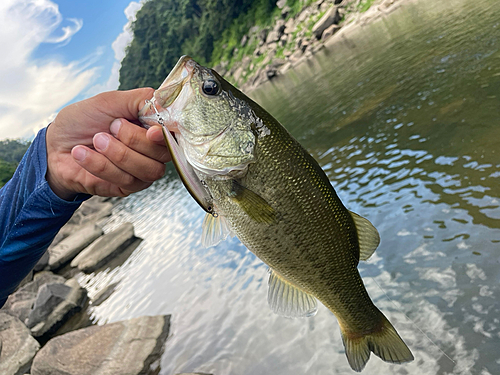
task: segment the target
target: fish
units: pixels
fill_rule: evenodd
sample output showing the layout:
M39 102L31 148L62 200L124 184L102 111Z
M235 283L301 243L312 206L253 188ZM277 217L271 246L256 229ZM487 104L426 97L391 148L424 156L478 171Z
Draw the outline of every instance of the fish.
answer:
M201 243L206 246L214 246L234 234L248 249L269 266L268 303L273 312L286 317L310 317L317 313L318 300L335 315L338 321L348 363L354 371L360 372L365 366L372 352L386 362L400 364L414 360L410 350L389 321L370 299L357 268L360 260L367 261L379 245L379 233L368 220L346 208L338 197L327 176L317 162L283 126L258 104L228 82L212 69L200 65L188 56L183 56L140 111L139 120L147 127L160 125L175 166L187 190L205 212Z

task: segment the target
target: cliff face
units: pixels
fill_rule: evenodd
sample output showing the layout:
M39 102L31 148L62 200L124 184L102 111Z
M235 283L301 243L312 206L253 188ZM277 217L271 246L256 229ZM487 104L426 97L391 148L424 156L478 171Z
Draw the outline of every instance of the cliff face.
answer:
M137 13L137 20L133 26L134 38L122 63L120 74L120 89L129 89L144 86L158 87L181 55L188 54L203 65L211 66L227 79L240 88L250 90L284 72L302 59L306 58L322 47L324 42L345 25L360 17L376 0L278 0L241 0L237 1L219 0L151 0ZM382 6L389 6L395 0L385 0Z

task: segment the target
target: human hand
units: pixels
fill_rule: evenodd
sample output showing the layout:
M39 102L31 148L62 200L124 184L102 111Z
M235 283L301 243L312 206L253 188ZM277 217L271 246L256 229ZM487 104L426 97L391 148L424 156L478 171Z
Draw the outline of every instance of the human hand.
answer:
M79 193L106 196L125 196L146 188L164 175L166 162L170 161L170 156L165 146L161 127L153 127L147 130L129 121L136 121L138 112L143 106L145 101L153 96L154 90L149 87L135 90L106 92L68 106L62 109L48 128L46 134L47 156L47 180L52 190L61 198L71 200Z

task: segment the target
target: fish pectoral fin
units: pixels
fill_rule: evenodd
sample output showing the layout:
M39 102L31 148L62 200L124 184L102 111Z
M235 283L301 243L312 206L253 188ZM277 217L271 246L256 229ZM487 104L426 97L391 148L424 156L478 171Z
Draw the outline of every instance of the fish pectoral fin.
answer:
M271 224L276 220L276 211L270 206L268 202L261 197L256 193L245 187L235 180L233 180L232 190L229 196L231 200L238 204L245 213L247 213L255 222Z
M209 213L208 212L205 216L202 226L202 235L201 242L203 246L207 248L213 246L215 246L226 239L229 236L233 237L233 234L227 223L226 219L221 215L215 216Z
M271 268L268 284L268 303L273 312L279 315L292 318L301 317L310 317L315 315L317 311L317 301L315 297L305 292L284 278Z
M364 261L368 260L375 251L378 246L380 242L380 237L378 232L376 228L366 219L356 213L349 211L354 221L357 230L359 246L360 250L359 259Z

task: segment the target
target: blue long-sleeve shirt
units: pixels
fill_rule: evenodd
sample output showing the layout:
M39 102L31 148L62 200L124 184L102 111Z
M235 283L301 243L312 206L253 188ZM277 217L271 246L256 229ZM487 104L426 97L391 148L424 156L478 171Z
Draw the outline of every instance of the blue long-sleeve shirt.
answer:
M12 178L0 191L0 308L4 304L7 298L36 264L48 247L61 227L68 221L74 212L89 195L80 194L75 201L67 201L60 198L51 190L45 177L47 170L46 129L44 127L38 134L24 156Z

